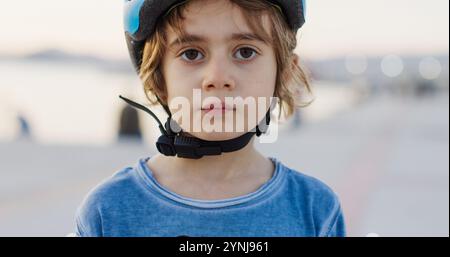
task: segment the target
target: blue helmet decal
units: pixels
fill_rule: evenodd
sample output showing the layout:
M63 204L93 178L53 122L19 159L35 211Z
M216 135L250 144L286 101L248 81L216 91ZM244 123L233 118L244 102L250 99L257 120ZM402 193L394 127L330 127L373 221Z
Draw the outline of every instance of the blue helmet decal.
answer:
M124 9L124 27L125 31L133 35L139 30L140 24L140 12L145 0L125 0Z
M303 17L306 21L306 0L302 0L302 7L303 13Z

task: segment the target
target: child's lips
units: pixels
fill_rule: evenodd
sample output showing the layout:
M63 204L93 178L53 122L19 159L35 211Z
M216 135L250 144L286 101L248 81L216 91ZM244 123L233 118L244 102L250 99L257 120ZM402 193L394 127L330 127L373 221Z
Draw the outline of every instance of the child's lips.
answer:
M232 106L229 106L224 103L220 103L222 104L207 104L203 106L201 110L208 113L211 112L220 112L233 111L237 110Z

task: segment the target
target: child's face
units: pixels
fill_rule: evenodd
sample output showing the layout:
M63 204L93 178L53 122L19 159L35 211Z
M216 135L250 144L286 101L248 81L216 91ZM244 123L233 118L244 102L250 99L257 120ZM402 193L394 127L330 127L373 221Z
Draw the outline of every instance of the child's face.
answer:
M202 121L194 120L195 116L203 118L208 112L193 103L193 89L201 90L202 105L207 97L216 97L225 102L225 97L253 97L257 103L259 97L265 97L268 110L268 99L274 95L277 71L277 65L273 47L255 39L230 39L235 34L254 34L248 26L239 7L233 5L227 0L203 0L201 1L192 1L187 8L185 15L184 27L186 34L201 37L203 41L188 42L182 45L175 44L169 48L164 58L162 67L167 89L168 103L176 97L183 97L189 100L191 107L191 128L185 127L181 124L183 130L199 138L207 140L225 140L237 137L256 126L265 116L265 112L260 112L256 115L250 115L248 111L228 110L224 112L234 112L236 117L245 119L245 131L210 133L204 131L200 132L193 132L193 123ZM177 34L170 29L167 31L169 45L177 39ZM269 19L265 16L263 27L270 33ZM226 122L224 113L221 109L218 118ZM179 109L171 109L172 113L179 112Z

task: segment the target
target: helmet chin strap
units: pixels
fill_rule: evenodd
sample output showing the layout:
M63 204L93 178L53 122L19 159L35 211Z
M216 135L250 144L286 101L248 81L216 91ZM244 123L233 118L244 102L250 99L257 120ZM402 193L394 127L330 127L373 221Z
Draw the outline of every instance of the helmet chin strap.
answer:
M164 126L153 112L146 107L122 96L118 96L132 107L143 111L149 114L158 122L160 130L162 134L159 138L156 144L158 151L165 156L176 156L182 158L195 159L199 159L205 156L213 156L236 151L246 147L255 134L259 137L266 132L270 122L270 116L271 108L267 113L265 119L254 129L237 138L221 141L211 141L203 140L199 138L191 136L187 136L186 133L181 130L173 119L169 109L158 100L162 105L169 116ZM175 126L176 130L181 132L176 132L171 128Z

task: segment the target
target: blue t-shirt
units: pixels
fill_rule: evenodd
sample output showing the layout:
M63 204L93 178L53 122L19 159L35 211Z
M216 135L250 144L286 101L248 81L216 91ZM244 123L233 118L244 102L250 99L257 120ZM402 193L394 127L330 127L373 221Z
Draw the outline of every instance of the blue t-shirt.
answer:
M276 167L273 177L255 192L242 196L221 200L200 200L184 197L169 190L157 182L146 163L149 158L142 158L135 167L129 167L119 171L91 191L78 209L76 215L76 235L81 236L133 237L149 236L174 237L180 236L201 237L264 237L345 236L345 229L343 215L338 198L328 186L316 179L300 173L285 166L274 158L270 158Z

